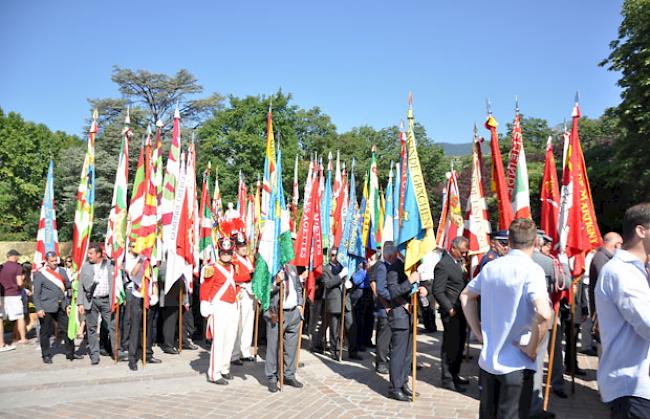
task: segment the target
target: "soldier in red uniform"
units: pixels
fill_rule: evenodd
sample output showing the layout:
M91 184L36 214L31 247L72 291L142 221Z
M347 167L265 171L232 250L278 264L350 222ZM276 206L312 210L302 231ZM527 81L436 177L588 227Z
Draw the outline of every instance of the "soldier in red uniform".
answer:
M237 332L238 306L237 296L238 288L235 282L236 268L232 264L234 245L231 239L226 237L218 240L219 260L204 267L204 280L200 289L200 307L201 315L207 318L207 326L206 337L212 340L210 362L207 373L208 381L220 385L225 385L234 378L230 373L230 362Z
M232 236L236 247L236 253L234 257L233 264L236 268L235 281L239 288L238 298L239 302L239 311L237 336L232 357L232 363L236 365L243 365L243 361L253 362L251 347L253 336L255 309L255 301L251 281L254 271L254 261L248 254L247 241L245 236L241 231Z

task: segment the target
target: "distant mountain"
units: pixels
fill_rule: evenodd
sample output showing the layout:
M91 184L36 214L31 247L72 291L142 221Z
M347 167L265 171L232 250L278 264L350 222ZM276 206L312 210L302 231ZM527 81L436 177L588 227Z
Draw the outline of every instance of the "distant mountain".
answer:
M442 147L445 154L449 156L456 156L458 157L471 155L472 151L472 143L452 143L436 142L436 144ZM489 155L490 153L489 143L482 143L482 151L484 155Z

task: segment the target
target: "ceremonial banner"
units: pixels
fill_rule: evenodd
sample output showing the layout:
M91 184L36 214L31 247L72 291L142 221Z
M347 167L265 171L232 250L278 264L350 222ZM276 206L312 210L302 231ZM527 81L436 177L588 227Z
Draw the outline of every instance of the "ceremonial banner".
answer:
M490 131L491 135L490 148L491 146L492 174L492 193L496 192L498 207L498 230L507 230L513 220L512 209L505 181L505 176L499 144L498 135L496 130L498 123L490 113L484 126Z
M322 200L319 202L320 208L320 218L322 237L322 247L328 249L332 246L331 229L332 195L332 155L330 151L328 158L327 178L325 184Z
M313 189L314 166L314 162L310 161L304 189L304 193L302 217L297 232L297 238L295 244L295 266L301 266L308 267L310 262L310 255L312 243L314 210L313 210L314 200L312 194Z
M552 138L550 135L547 140L545 166L543 178L540 192L541 212L540 228L552 239L552 248L554 248L558 242L558 228L560 201L560 195L558 181L557 170L552 145Z
M445 196L443 200L443 208L437 236L437 243L439 247L450 250L453 239L463 235L464 223L461 206L456 172L453 169L448 175L448 181Z
M528 174L519 115L517 111L514 122L512 137L512 144L506 180L514 219L521 218L531 218L530 202L529 183Z
M199 249L200 257L204 262L206 264L216 261L216 255L212 232L214 224L211 208L209 189L211 165L209 162L203 176L199 215L200 217Z
M275 152L275 145L272 118L272 108L270 104L267 116L267 137L265 153L264 170L264 174L262 188L261 213L262 220L266 220L268 218L270 205L270 201L272 189L272 185L275 184L276 169Z
M41 207L37 237L36 248L32 270L36 271L45 265L46 260L45 255L49 252L55 252L58 258L59 254L58 236L54 200L53 180L54 172L54 162L50 159L46 181L44 195Z
M161 203L162 211L162 227L164 248L168 250L173 247L175 242L171 238L171 232L177 181L180 172L179 157L181 149L180 120L180 113L177 106L174 115L172 138L172 142L167 161L163 183L163 190Z
M382 241L382 248L385 241L394 241L393 230L394 225L393 222L394 209L393 198L393 163L391 160L390 165L389 177L384 200L385 202L385 216L381 235Z

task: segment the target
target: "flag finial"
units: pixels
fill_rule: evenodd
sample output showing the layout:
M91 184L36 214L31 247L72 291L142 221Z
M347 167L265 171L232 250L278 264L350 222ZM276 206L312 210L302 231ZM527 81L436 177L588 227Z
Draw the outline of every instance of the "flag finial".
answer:
M579 91L576 91L575 96L575 103L578 104L579 102Z
M125 121L124 121L126 125L129 125L130 123L130 105L127 105L126 112Z
M516 114L519 114L520 109L519 108L519 99L517 94L515 97L515 110Z
M486 98L486 108L488 116L491 116L492 114L492 108L490 98Z
M157 128L162 128L164 125L162 121L163 120L158 119L155 124Z

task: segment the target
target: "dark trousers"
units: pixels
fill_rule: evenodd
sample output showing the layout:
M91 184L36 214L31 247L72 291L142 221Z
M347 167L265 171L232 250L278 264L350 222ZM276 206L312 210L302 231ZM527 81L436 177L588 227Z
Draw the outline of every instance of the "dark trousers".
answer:
M408 379L412 364L412 330L408 328L406 329L391 329L390 354L389 370L390 386L390 391L399 391L408 383Z
M283 346L283 373L285 378L295 378L297 357L299 329L301 317L299 307L289 310L283 311L283 333L284 337ZM267 345L265 361L265 373L268 380L272 382L279 381L278 361L279 343L279 323L274 324L268 319L266 320L267 340Z
M354 321L357 331L357 346L361 346L370 347L372 344L372 334L374 326L374 317L373 313L374 303L372 299L371 290L361 289L357 290L360 294L360 299L352 300Z
M324 304L322 299L315 299L313 303L309 303L309 312L308 331L310 338L310 349L313 351L321 351L325 348L323 343L325 332L325 318L323 315Z
M176 343L178 334L179 306L171 307L163 307L162 318L163 347L166 348L178 347ZM194 332L194 328L192 310L184 310L182 323L183 331L183 344L188 346L189 342L188 338Z
M115 332L115 315L111 311L111 305L109 297L105 297L94 297L92 301L91 309L86 311L86 324L88 339L89 350L91 361L98 361L100 354L100 331L97 327L100 316L102 320L102 328L107 327L107 349L114 348Z
M611 419L650 419L650 400L638 397L630 396L624 396L607 403L611 410Z
M130 290L125 290L125 297L124 304L120 306L120 351L128 351L129 347L130 331L131 327L130 308L131 303L134 298Z
M39 319L40 325L40 342L43 358L47 358L52 356L50 344L50 337L54 332L54 322L58 323L58 332L57 341L63 338L65 342L66 355L69 357L73 355L74 349L74 342L68 338L67 334L68 322L68 316L63 308L59 308L58 312L46 312L43 318Z
M388 362L388 357L390 348L391 336L391 330L388 321L387 317L377 317L376 326L376 366L384 365L387 366Z
M573 367L578 368L577 359L577 354L576 347L577 337L581 327L577 324L573 324L573 334L571 328L571 323L570 319L565 321L562 321L565 340L565 355L564 360L565 368L565 372L570 375L573 370Z
M460 371L461 364L463 359L463 351L466 340L466 320L462 311L458 311L454 317L450 317L446 312L441 314L444 329L441 350L441 381L443 385L451 384L458 375Z
M132 297L129 307L130 329L129 344L129 363L136 363L138 359L142 359L143 304L143 298ZM151 306L147 311L146 315L147 327L146 358L153 356L153 318L154 311Z
M524 419L529 417L529 412L532 398L534 370L520 370L502 375L495 375L480 369L479 381L481 386L480 413L480 419L515 419L519 418Z
M337 355L340 348L340 333L341 313L329 313L330 348L333 353ZM354 324L352 312L346 311L344 318L345 333L348 339L344 339L348 346L348 354L353 353L357 351L356 325Z

